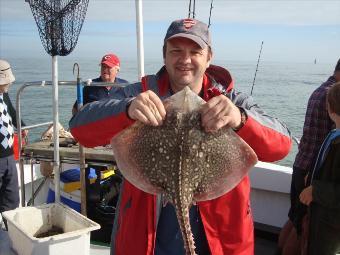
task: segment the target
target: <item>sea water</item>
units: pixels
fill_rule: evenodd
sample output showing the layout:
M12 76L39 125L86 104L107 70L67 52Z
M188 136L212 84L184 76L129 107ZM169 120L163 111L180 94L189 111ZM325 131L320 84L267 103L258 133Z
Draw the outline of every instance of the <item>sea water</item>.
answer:
M280 63L261 61L257 73L252 95L255 101L266 113L279 119L288 126L293 136L301 138L304 119L308 98L313 91L332 74L334 66L330 64L298 63ZM52 87L30 87L25 89L21 96L21 110L23 119L27 125L32 125L53 120L52 109ZM16 99L16 92L25 82L40 81L44 80L51 81L52 77L52 58L46 54L46 57L8 59L12 65L16 80L10 90L10 95L14 105ZM77 59L69 57L58 57L58 81L74 81L77 77L72 73L73 65L76 61L80 67L80 77L84 80L98 78L100 69L99 59L82 57ZM245 62L222 60L215 60L213 64L221 65L228 69L231 73L235 83L235 88L239 91L250 94L253 84L256 67L256 62ZM64 128L68 130L68 122L71 117L71 111L76 98L76 87L62 86L59 89L59 119ZM121 71L118 76L132 82L136 81L138 76L136 60L121 58ZM145 59L145 74L151 74L157 72L162 64L162 59ZM287 166L292 166L297 150L297 145L294 143L290 154L278 163ZM29 133L29 142L38 141L41 134L47 127L32 129Z

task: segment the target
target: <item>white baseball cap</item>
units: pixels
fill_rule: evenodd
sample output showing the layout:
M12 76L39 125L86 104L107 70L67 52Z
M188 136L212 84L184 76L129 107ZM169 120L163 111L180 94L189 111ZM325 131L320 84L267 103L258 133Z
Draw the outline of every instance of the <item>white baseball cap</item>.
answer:
M11 70L11 68L10 64L6 61L2 59L0 59L0 85L6 85L11 83L15 81L15 78Z

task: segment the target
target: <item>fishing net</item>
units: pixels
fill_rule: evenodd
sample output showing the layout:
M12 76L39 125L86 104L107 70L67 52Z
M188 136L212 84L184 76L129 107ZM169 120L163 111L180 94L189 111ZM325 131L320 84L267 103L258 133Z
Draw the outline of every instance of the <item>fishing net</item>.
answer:
M86 13L89 0L26 0L29 4L38 28L40 37L43 45L47 53L52 56L67 56L76 46L79 34L81 30Z

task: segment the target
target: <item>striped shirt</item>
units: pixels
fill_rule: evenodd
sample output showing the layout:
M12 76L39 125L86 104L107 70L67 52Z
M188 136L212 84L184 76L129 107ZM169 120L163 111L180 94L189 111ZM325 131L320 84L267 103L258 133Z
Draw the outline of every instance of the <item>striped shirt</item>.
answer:
M8 157L9 156L13 154L14 129L12 120L11 111L12 104L7 93L0 93L0 158Z
M330 76L326 82L325 82L313 92L309 99L306 112L304 125L303 130L303 134L299 146L299 150L295 158L294 167L299 168L305 170L305 173L311 171L315 163L317 156L319 150L324 140L329 132L334 128L334 124L329 117L326 107L326 94L329 87L336 82L335 76Z

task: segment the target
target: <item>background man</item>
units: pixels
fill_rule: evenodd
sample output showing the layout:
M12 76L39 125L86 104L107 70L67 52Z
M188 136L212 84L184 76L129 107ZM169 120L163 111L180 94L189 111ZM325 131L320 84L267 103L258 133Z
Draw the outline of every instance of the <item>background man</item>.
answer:
M100 64L101 68L100 73L100 77L92 80L92 82L109 82L119 84L129 83L127 82L129 81L116 77L120 70L120 60L114 53L109 53L103 56ZM85 104L107 98L114 92L116 88L112 86L85 86L83 89L83 104ZM73 106L72 113L74 114L77 110L77 102Z

